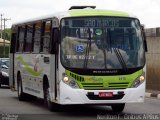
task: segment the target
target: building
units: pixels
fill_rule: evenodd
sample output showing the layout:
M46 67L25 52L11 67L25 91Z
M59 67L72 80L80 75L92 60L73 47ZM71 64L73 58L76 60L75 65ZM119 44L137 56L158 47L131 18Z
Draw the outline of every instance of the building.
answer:
M4 44L4 39L0 38L0 46L3 46ZM6 40L5 41L5 45L8 46L10 45L10 41Z

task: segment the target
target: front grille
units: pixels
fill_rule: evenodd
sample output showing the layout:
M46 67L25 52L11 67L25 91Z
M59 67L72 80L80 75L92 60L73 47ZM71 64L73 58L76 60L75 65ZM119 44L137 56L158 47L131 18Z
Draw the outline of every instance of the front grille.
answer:
M83 88L87 90L92 89L104 89L103 83L82 83Z
M81 83L84 89L88 90L92 90L105 89L124 89L128 88L129 84L129 82L122 82L124 83L120 82L118 83L106 83L108 84L104 83L105 84L101 83Z
M108 88L113 88L114 89L115 88L120 89L124 89L128 87L129 83L130 82L118 82L116 83L108 83Z
M70 76L76 80L79 81L83 82L84 81L84 77L77 75L73 73L70 73Z

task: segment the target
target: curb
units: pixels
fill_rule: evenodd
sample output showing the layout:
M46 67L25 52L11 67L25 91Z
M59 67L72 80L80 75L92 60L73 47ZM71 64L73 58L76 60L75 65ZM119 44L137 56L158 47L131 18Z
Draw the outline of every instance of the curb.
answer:
M159 99L160 99L160 94L152 93L145 93L145 97L148 98L153 97Z

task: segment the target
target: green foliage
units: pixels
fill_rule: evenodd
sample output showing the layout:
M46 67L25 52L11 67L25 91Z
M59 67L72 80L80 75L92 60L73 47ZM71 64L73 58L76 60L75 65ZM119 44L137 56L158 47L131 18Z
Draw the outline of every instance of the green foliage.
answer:
M1 46L0 47L0 58L5 58L9 57L9 46L5 46L5 56L4 53L4 49L3 45ZM4 35L4 30L1 32L3 32L2 35L2 39L4 39L5 37L5 39L10 41L11 39L11 30L12 29L9 28L5 29L5 33ZM1 39L1 35L0 33L0 37Z
M0 58L5 58L9 57L9 46L6 46L5 49L5 57L4 54L3 50L4 52L4 47L2 46L0 46Z
M3 29L2 33L3 31L2 35L2 38L10 41L11 39L11 29L10 28L6 28L5 30L5 34ZM1 38L1 33L0 36Z

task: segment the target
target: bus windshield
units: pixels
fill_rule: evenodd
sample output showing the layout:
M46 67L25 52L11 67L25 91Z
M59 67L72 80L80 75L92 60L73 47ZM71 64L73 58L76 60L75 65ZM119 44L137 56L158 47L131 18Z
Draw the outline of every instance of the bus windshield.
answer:
M144 66L145 62L143 43L142 37L141 34L141 30L139 21L136 19L127 18L113 17L89 17L85 18L68 18L62 19L61 24L61 59L62 65L69 68L92 69L124 69L135 68Z

